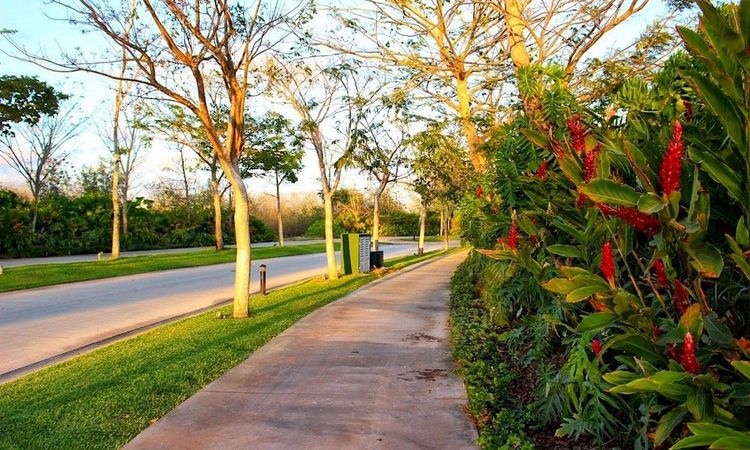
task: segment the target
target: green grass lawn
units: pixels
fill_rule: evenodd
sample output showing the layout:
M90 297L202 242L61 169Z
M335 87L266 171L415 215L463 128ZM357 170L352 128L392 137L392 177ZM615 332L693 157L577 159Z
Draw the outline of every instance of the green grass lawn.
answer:
M269 340L312 311L343 296L376 279L377 275L368 274L345 277L329 282L317 279L275 291L264 297L258 295L251 297L252 314L249 319L217 319L217 311L227 315L231 314L231 305L154 329L133 338L115 343L0 386L0 449L65 448L109 449L121 447L149 425L206 385L246 358ZM418 257L410 256L389 260L386 265L396 269L445 253L441 251Z
M157 271L234 262L237 250L229 249L220 252L213 250L207 250L185 253L150 255L98 261L37 265L6 268L0 278L0 292L54 285L59 284ZM252 260L317 253L325 252L325 244L292 245L281 247L265 247L252 249ZM337 251L340 244L335 243Z

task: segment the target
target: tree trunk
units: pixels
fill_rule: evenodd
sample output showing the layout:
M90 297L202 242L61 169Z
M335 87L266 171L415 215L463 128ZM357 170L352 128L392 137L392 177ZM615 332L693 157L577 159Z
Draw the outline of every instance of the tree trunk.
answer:
M281 207L280 190L280 183L277 171L275 175L276 179L276 208L278 228L278 238L279 246L282 247L284 246L284 235L282 213Z
M111 255L110 259L117 259L120 255L120 219L121 215L119 193L119 177L120 155L119 150L115 144L112 178L112 188L111 192L113 209L112 234L112 240Z
M373 222L372 235L373 251L379 251L380 215L380 201L382 193L379 190L374 197L373 212Z
M128 196L129 184L128 175L124 174L123 177L123 186L121 200L121 209L122 231L122 236L126 236L128 229Z
M338 270L336 262L333 229L333 215L332 192L324 192L324 199L325 225L325 241L328 276L328 280L333 280L338 279Z
M214 224L215 246L216 250L220 251L224 249L223 233L222 220L221 199L218 182L216 179L215 172L213 172L211 182L211 191L214 214Z
M441 204L440 211L440 227L439 236L443 236L444 232L444 223L445 225L444 218L444 210Z
M426 223L427 205L423 199L420 203L419 228L419 233L418 248L417 255L421 257L424 253L424 247L425 235Z
M444 213L445 221L443 238L444 246L444 250L448 250L449 246L450 221L450 212L447 207L446 210L445 215Z
M230 182L234 196L234 226L237 252L235 270L233 310L233 318L244 318L249 316L249 289L251 273L251 257L249 211L249 199L247 191L240 174L238 165L230 163L222 163L226 175Z
M36 227L38 218L38 197L33 199L32 214L31 232L33 235L36 231Z
M187 170L185 162L184 154L182 145L180 148L180 161L182 176L183 186L185 198L185 203L188 208L190 207L190 198L189 183L187 175ZM190 214L189 209L187 214Z
M471 105L472 101L468 86L468 81L464 74L459 74L456 78L456 89L459 108L459 117L463 133L466 140L471 161L474 168L478 173L485 173L487 169L487 162L485 153L479 148L481 142L475 125L473 121Z

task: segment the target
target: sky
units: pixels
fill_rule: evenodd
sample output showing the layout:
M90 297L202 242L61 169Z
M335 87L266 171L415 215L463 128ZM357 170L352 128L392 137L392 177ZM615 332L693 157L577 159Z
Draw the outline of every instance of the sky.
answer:
M51 72L27 62L17 60L0 53L0 75L34 75L72 95L78 100L82 117L88 117L85 129L69 146L70 154L69 161L77 169L84 165L95 165L99 158L107 158L108 152L97 131L104 129L112 113L113 83L95 75L80 73L65 74ZM32 51L43 51L52 56L59 54L61 48L68 51L79 50L84 53L101 52L105 48L100 36L83 33L65 20L65 11L42 0L0 0L0 29L16 30L14 39ZM175 166L177 155L175 147L157 138L149 150L137 176L142 194L144 187L164 175L167 168ZM604 39L591 54L600 53L608 48L627 44L658 14L664 11L659 1L654 1L643 13ZM319 190L317 160L310 151L304 159L305 166L296 184L283 186L283 192L315 192ZM359 172L349 170L342 176L342 187L364 188L372 184ZM0 186L19 187L23 180L0 160ZM247 180L250 192L273 192L273 185L262 180ZM269 109L284 110L279 104L260 99L260 103L250 107L260 113ZM0 40L0 50L10 51L8 44Z

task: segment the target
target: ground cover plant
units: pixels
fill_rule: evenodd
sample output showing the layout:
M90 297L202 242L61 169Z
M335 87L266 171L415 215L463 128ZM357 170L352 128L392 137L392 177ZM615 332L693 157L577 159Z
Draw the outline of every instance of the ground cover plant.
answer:
M119 448L154 421L247 357L269 340L309 313L379 278L379 274L363 274L332 280L315 279L275 291L264 297L259 295L251 297L251 316L247 319L218 319L232 315L230 305L154 329L131 339L121 341L0 386L0 448L16 449L39 448ZM387 266L394 270L455 250L435 252L420 257L408 256L387 261Z
M485 148L494 158L494 169L478 182L475 194L465 202L464 216L473 218L465 236L479 246L489 265L515 271L515 278L529 281L550 295L539 295L514 279L497 282L487 290L480 278L480 298L494 302L488 314L510 324L526 318L553 332L554 355L535 372L542 395L531 400L537 420L557 425L556 436L591 441L601 448L750 448L750 267L748 263L750 194L749 97L750 66L745 48L750 48L750 1L716 8L706 1L697 1L702 14L699 29L678 28L685 50L674 54L649 80L627 80L604 105L582 104L570 91L561 71L555 67L535 67L519 74L519 91L526 107L531 99L541 103L538 109L523 108L515 120L498 129ZM512 328L497 347L502 353L517 345Z

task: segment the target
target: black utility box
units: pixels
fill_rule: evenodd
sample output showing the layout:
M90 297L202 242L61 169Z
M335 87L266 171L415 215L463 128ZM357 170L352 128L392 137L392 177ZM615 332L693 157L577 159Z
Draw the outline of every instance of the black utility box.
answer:
M371 251L370 254L370 266L375 269L380 268L384 266L384 252L382 251Z

